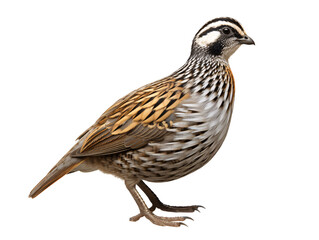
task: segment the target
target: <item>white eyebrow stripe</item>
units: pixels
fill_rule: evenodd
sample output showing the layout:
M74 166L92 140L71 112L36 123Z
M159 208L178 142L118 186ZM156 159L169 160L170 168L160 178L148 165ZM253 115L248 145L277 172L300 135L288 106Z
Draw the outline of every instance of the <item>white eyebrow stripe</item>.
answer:
M216 41L220 36L221 35L219 31L212 31L214 32L210 32L199 38L198 37L196 41L200 46L205 47L211 43Z
M199 37L202 33L211 28L216 28L220 26L225 25L229 26L237 30L238 33L243 36L245 35L245 32L240 29L237 25L227 21L216 21L218 22L214 22L208 25L198 33L198 35Z

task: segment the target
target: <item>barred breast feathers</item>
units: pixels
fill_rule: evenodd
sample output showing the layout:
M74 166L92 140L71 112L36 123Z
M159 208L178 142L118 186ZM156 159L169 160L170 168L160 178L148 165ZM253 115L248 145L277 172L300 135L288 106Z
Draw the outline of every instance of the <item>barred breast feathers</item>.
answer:
M183 164L188 161L191 163L194 159L190 158L195 154L200 159L202 152L202 161L209 160L218 150L226 136L230 122L233 107L234 91L234 80L228 64L215 62L213 67L204 72L203 70L195 77L191 76L194 82L190 83L191 89L191 96L180 104L175 111L176 120L168 131L174 132L174 139L168 142L153 143L149 144L159 150L156 153L148 152L149 155L156 157L157 161L183 161ZM211 151L205 151L208 147ZM174 152L174 154L169 154L169 152Z

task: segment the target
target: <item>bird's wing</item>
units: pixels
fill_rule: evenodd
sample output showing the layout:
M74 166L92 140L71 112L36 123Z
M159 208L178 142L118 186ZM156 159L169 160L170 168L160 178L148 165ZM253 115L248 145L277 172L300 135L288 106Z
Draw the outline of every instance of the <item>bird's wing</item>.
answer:
M172 78L167 78L145 86L129 94L112 105L96 122L96 123L87 130L78 138L84 141L82 146L71 155L76 157L87 156L108 155L127 151L132 149L136 149L141 147L152 141L160 140L167 133L167 129L172 125L174 109L185 99L189 97L189 93L184 92L184 89L180 82Z

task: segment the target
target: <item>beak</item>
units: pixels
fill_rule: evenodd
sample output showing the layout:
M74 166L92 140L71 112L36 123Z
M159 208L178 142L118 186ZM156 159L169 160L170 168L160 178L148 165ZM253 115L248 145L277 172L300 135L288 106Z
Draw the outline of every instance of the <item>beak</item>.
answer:
M255 45L255 43L253 39L246 35L245 36L237 40L240 44Z

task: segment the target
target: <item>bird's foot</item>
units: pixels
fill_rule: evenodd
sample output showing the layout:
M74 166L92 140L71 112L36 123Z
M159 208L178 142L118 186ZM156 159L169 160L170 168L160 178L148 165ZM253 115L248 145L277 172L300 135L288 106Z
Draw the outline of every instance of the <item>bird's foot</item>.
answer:
M188 226L182 221L185 221L187 219L194 220L191 218L186 216L170 217L164 217L155 215L151 210L150 208L149 210L145 212L141 212L141 213L135 216L130 218L130 221L136 221L140 219L140 218L144 216L154 224L161 226L167 226L178 227L183 226L181 225Z
M158 216L153 213L156 208L160 209L164 211L177 212L190 212L199 211L198 209L203 206L198 205L186 206L170 206L162 203L152 190L142 181L139 181L127 179L125 182L127 188L136 202L140 210L139 214L130 218L130 221L137 221L144 216L153 223L160 226L167 226L178 227L182 225L187 225L182 222L188 219L194 220L192 218L184 216L174 217L164 217ZM149 209L138 192L135 187L136 186L136 182L138 182L138 185L148 197L152 203L152 207Z
M206 208L200 205L182 206L172 206L164 204L160 202L161 203L156 205L155 207L154 203L150 209L149 207L149 211L152 213L156 208L163 210L161 211L176 212L192 212L196 211L200 212L199 209L200 208L204 208L204 209ZM130 221L137 221L142 217L145 215L141 213L138 214L130 218ZM192 219L188 217L186 217L189 219Z
M174 212L192 212L196 211L200 212L199 209L200 208L204 208L204 209L206 208L200 205L182 206L172 206L164 204L161 202L154 207L160 209L163 211Z

